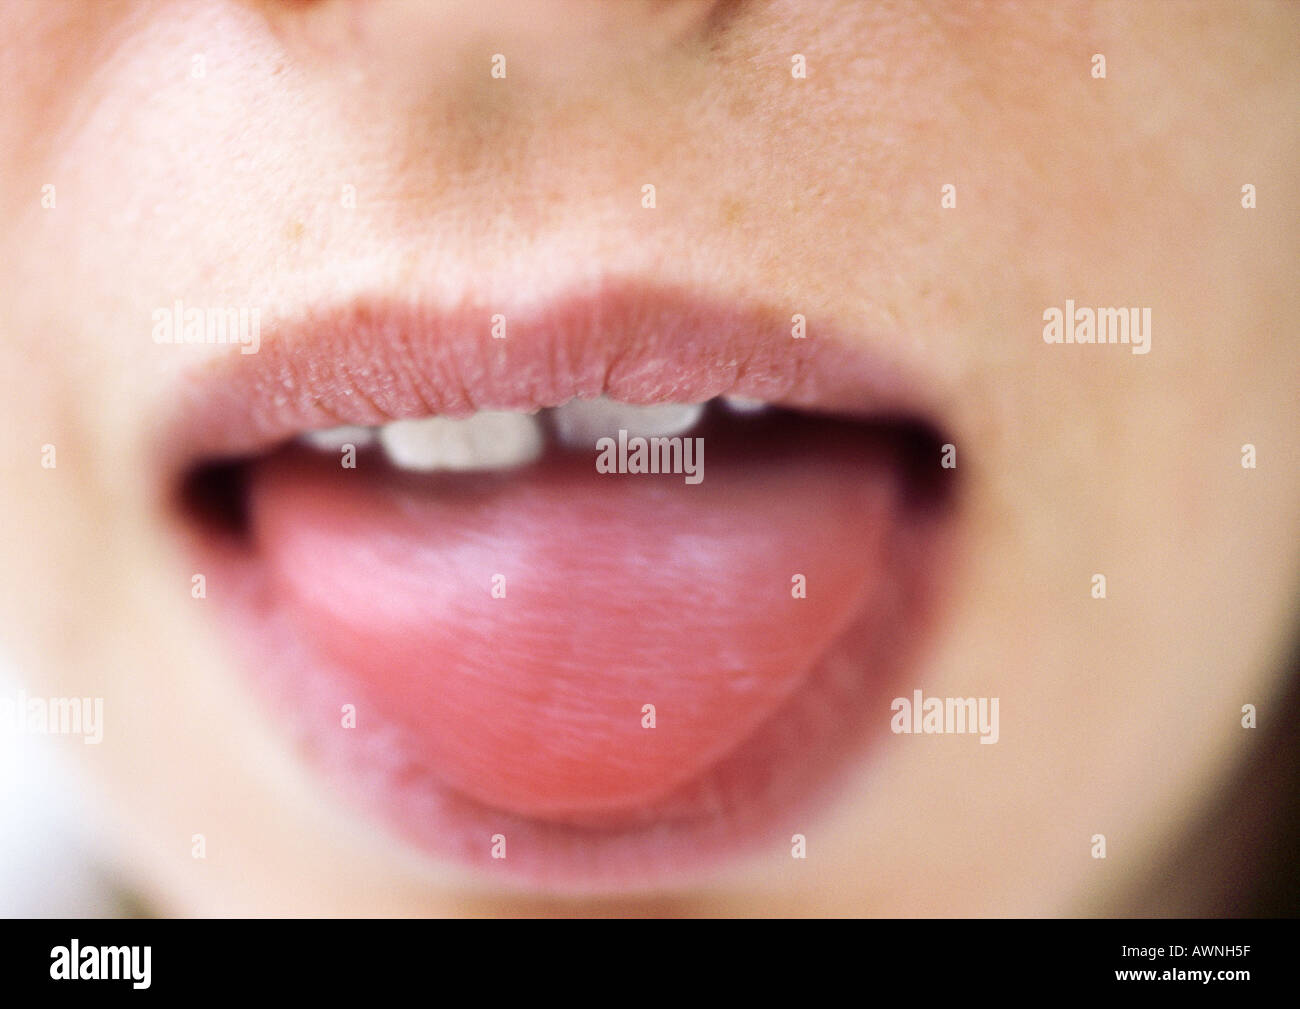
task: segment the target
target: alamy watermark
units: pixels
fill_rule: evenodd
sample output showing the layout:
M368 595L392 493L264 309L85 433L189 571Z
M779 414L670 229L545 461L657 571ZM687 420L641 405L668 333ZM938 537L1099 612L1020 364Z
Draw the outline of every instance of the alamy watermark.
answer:
M1145 355L1150 351L1152 331L1151 308L1075 307L1074 299L1067 299L1064 309L1049 307L1043 311L1043 341L1049 344L1117 344L1130 345L1132 354Z
M684 475L686 484L700 484L703 478L703 437L657 437L629 436L627 429L619 429L617 441L609 436L597 439L596 446L599 453L596 460L596 471L603 474L673 474Z
M256 354L260 347L260 308L244 306L187 307L178 298L172 306L155 308L152 314L152 340L159 345L187 344L239 344L241 354Z
M74 937L67 945L51 947L49 975L53 981L93 980L129 981L133 989L142 990L151 986L151 946L113 946L83 945Z
M896 734L979 734L981 744L995 744L999 738L999 698L925 697L918 688L911 698L897 697L891 702L891 730Z
M103 738L103 698L53 697L28 696L23 690L15 696L0 696L0 733L43 735L81 735L85 744L99 744Z

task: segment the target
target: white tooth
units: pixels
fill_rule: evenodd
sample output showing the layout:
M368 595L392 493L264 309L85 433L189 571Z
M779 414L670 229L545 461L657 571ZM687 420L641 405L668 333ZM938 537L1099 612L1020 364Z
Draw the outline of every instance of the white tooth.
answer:
M669 403L645 406L621 403L604 397L589 400L575 399L551 411L555 434L560 442L571 447L592 447L601 437L617 437L619 430L626 430L629 436L671 436L690 430L697 423L704 411L704 404Z
M737 396L721 396L723 403L732 411L743 414L752 414L762 412L770 406L765 401Z
M539 458L544 442L540 424L534 416L520 413L483 411L462 419L439 417L392 422L379 429L379 439L390 462L401 468L420 471L445 470L468 471L521 465Z
M305 442L315 448L326 451L336 451L346 444L353 444L357 449L369 445L376 439L375 429L370 427L342 426L334 428L307 432L301 437Z

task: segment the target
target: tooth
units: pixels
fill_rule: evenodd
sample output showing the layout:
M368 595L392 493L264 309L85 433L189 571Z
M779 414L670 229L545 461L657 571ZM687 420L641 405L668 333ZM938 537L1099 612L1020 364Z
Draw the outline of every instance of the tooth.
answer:
M769 404L764 401L738 396L721 396L723 403L732 411L743 414L752 414L761 412L769 408Z
M518 413L484 411L462 419L439 417L392 422L379 429L379 439L390 462L399 467L416 471L450 470L466 471L522 465L538 458L543 450L543 437L540 424L534 416Z
M336 450L347 444L352 444L358 448L370 445L376 439L375 429L370 427L342 426L334 428L307 432L301 437L305 442L315 448L327 451Z
M574 399L552 411L552 420L557 440L570 447L591 447L602 437L615 437L620 430L626 430L630 436L670 436L690 430L698 422L704 411L704 403L685 404L671 403L645 406L621 403L604 397L586 400Z

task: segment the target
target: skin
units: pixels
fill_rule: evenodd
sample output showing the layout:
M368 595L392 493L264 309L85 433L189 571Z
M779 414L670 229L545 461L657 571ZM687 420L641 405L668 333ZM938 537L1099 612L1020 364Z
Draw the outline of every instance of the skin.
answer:
M1162 910L1157 859L1222 799L1238 762L1257 757L1262 733L1241 727L1241 705L1256 704L1261 728L1280 715L1300 562L1294 532L1300 519L1300 364L1294 109L1300 96L1300 8L1287 3L942 5L762 0L720 6L522 2L504 14L483 3L308 4L6 2L0 69L0 169L3 440L0 595L4 640L31 693L104 697L108 726L100 747L65 741L117 823L115 854L152 910L168 914L334 914L1025 915ZM1001 740L887 735L821 818L780 829L809 836L806 862L779 848L725 868L706 884L629 897L566 899L505 891L423 858L333 795L285 742L284 718L255 697L200 600L165 513L150 450L199 356L232 348L154 346L149 314L174 300L282 308L379 288L543 293L601 271L689 285L723 298L779 304L860 334L924 377L956 442L963 481L959 555L945 612L913 681L929 695L1000 697ZM1151 307L1152 350L1044 344L1042 311L1065 303ZM508 55L507 79L490 77L492 53ZM807 56L807 79L791 77L791 54ZM957 208L940 208L943 184L957 186ZM1091 597L1093 573L1106 574L1107 599ZM645 182L657 186L657 209L640 206ZM190 857L194 833L207 838L207 859ZM1092 78L1092 54L1106 55L1107 78ZM1256 445L1258 468L1242 468L1243 444ZM56 445L57 469L41 468L44 444ZM1092 835L1106 835L1107 858L1092 858ZM1242 208L1245 183L1257 187L1258 208ZM356 186L356 208L341 206L342 186ZM536 264L565 264L559 281Z

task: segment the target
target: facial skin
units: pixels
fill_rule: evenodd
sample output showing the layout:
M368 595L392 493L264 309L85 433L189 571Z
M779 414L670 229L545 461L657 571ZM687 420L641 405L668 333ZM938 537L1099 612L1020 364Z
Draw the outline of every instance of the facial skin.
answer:
M4 507L0 543L4 639L33 694L104 697L105 741L67 744L116 815L124 864L154 909L177 914L399 914L956 915L1093 913L1127 907L1159 856L1257 744L1240 711L1255 704L1261 726L1278 710L1300 566L1294 533L1300 518L1299 368L1294 109L1300 96L1300 10L1288 3L947 5L749 0L729 4L471 3L66 3L6 0L0 69L0 233ZM956 445L963 482L955 565L936 631L902 693L1000 698L1000 740L886 734L820 817L774 830L808 836L808 859L792 860L787 844L721 867L705 884L574 899L507 888L422 856L341 798L294 752L279 714L253 692L212 610L190 596L191 566L175 534L153 451L195 367L235 347L154 345L151 311L173 302L263 305L266 316L370 291L417 289L433 301L538 296L602 275L686 286L715 298L786 306L877 346L923 381ZM1151 349L1044 343L1043 311L1077 305L1150 307ZM191 858L191 835L205 835L207 859ZM56 446L57 468L42 468L42 445ZM792 54L806 56L807 78L792 77ZM1092 858L1093 835L1105 834L1107 858ZM505 79L490 75L495 53L508 59ZM642 207L643 184L656 186L656 209Z

